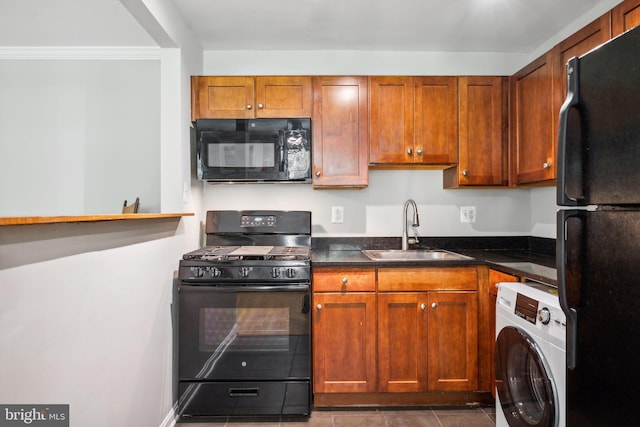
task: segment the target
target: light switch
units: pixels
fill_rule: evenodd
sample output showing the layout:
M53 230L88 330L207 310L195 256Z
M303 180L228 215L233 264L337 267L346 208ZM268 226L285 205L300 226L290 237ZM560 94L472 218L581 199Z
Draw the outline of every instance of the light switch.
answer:
M464 206L460 207L460 222L463 223L475 223L476 221L476 207L474 206Z

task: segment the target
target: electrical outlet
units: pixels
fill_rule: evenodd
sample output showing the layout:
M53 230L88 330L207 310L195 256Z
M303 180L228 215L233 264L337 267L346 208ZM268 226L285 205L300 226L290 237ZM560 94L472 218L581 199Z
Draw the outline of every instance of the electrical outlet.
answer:
M342 206L332 206L331 211L331 222L335 224L340 224L344 222L344 207Z
M460 207L460 222L463 223L475 223L476 221L476 207L474 206L464 206Z

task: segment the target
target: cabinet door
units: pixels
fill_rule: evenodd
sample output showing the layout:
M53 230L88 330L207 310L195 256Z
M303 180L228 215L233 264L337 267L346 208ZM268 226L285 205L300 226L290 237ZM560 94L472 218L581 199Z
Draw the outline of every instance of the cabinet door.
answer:
M612 36L617 36L639 25L640 25L640 0L626 0L611 10L612 30Z
M426 363L427 341L427 293L406 292L408 293L379 293L378 298L378 338L379 370L379 392L418 392L427 390L427 367Z
M477 313L477 292L442 292L428 292L428 381L430 390L445 391L467 391L478 390L478 336Z
M367 77L313 77L314 102L313 121L313 187L366 187L368 183L368 119L367 115L368 83Z
M506 185L508 181L507 176L507 169L508 165L506 143L506 121L507 103L505 85L506 77L478 76L471 77L459 77L459 115L460 119L459 134L459 155L457 167L445 170L444 175L445 188L449 188L461 186L485 186Z
M369 109L370 123L369 164L391 164L414 163L416 158L414 148L414 131L413 127L414 119L413 109L414 105L414 82L413 77L399 76L375 76L370 78L370 96Z
M375 392L377 387L376 372L376 293L313 293L313 361L314 393L322 393Z
M514 185L529 184L556 179L556 137L553 124L558 119L554 109L553 94L553 72L551 52L548 52L511 77L511 139L511 170L510 183Z
M414 94L415 98L414 117L415 134L414 143L415 154L414 158L416 163L433 164L453 164L457 162L458 132L458 81L457 77L439 76L432 77L414 77Z
M611 39L611 25L610 12L606 14L581 29L558 44L553 50L554 82L554 111L558 113L554 119L554 134L557 135L558 127L558 118L560 109L566 97L567 85L566 63L573 57L582 55Z
M247 77L229 76L225 77L213 76L193 76L191 81L192 101L192 121L202 118L254 118L254 100L255 96L254 77Z
M255 111L256 117L263 118L311 117L312 111L312 81L311 77L305 76L262 76L256 78L256 109Z

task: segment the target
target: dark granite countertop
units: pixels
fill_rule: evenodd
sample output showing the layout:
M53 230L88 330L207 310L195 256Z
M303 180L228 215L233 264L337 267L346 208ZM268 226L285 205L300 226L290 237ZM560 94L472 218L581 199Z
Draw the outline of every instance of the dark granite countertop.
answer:
M362 254L362 249L399 249L402 245L399 237L312 238L312 265L319 266L420 266L486 265L493 269L557 287L557 278L555 266L555 239L521 236L515 237L456 237L430 238L420 237L419 245L410 247L414 249L442 249L462 254L474 258L467 260L407 261L375 261Z

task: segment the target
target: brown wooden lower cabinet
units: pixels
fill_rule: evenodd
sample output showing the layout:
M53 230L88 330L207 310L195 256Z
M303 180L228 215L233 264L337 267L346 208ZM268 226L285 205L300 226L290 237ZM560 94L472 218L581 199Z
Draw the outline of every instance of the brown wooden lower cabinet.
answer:
M478 275L476 266L445 268L377 268L373 277L372 270L353 268L349 269L319 268L314 269L313 316L313 362L314 406L346 406L362 404L397 405L438 404L462 404L472 401L490 401L488 390L479 390L478 288ZM315 289L316 279L319 290Z
M313 295L312 325L313 365L313 388L315 393L356 393L375 392L377 387L376 318L375 268L338 268L328 267L315 269L313 275L314 290Z
M429 389L441 391L472 391L478 389L478 322L477 291L453 292L428 292L428 365L429 369L428 376Z
M428 301L426 292L407 292L405 293L379 293L378 298L378 322L379 388L380 392L411 392L426 391L428 387L427 338L427 318L428 312L426 308Z
M375 293L355 293L314 293L313 345L314 349L314 392L319 393L344 392L374 392L377 386L376 375L375 316Z

